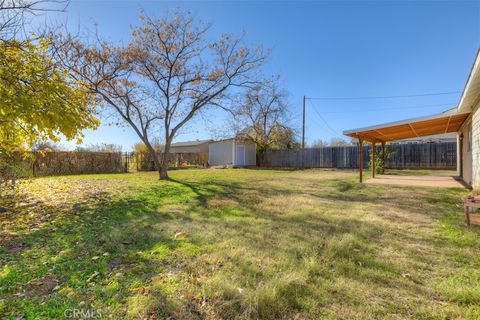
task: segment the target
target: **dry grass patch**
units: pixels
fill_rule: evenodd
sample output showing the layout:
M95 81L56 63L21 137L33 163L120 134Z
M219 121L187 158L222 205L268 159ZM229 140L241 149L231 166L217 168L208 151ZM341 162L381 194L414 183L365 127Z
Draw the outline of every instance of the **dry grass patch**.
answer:
M66 308L92 308L111 318L240 319L314 319L318 318L395 319L418 318L426 319L453 318L475 319L480 317L480 232L478 228L465 228L460 199L467 193L461 189L446 189L361 185L356 182L356 173L349 171L317 170L233 170L185 170L172 172L173 182L158 181L155 173L77 176L37 179L21 184L15 195L2 198L1 203L12 210L1 215L0 282L0 317L9 319L61 318Z

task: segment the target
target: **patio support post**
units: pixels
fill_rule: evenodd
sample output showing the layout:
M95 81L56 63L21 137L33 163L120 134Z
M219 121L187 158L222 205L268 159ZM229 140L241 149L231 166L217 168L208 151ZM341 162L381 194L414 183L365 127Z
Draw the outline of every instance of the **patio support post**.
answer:
M376 146L375 142L370 143L372 144L372 178L375 178L376 167L375 162Z
M382 146L382 174L386 173L385 172L385 166L386 164L385 159L386 161L385 156L385 143L383 140L381 144Z
M362 183L363 181L363 141L360 137L359 139L359 182Z

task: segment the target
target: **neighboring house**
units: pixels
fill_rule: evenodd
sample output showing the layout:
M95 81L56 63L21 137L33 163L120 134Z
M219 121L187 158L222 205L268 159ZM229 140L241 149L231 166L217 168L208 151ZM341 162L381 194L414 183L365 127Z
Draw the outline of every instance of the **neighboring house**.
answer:
M452 109L440 114L435 115L428 117L424 117L383 124L362 128L344 131L345 135L358 139L360 144L366 141L375 144L384 144L388 142L399 141L406 139L417 139L422 137L440 134L453 133L457 134L457 170L460 177L468 184L476 189L480 189L480 50L478 50L474 63L457 108ZM362 181L362 169L360 169L360 181Z
M248 166L256 166L256 143L234 139L233 138L209 143L209 166L216 166L241 167Z
M207 154L209 151L209 144L214 141L212 140L198 140L194 141L188 141L182 142L172 143L170 149L170 153L174 153L178 154L183 153L203 153Z
M455 133L447 133L445 134L441 134L429 136L415 138L411 139L407 139L399 140L396 142L399 144L417 144L432 143L453 142L457 142L457 134Z

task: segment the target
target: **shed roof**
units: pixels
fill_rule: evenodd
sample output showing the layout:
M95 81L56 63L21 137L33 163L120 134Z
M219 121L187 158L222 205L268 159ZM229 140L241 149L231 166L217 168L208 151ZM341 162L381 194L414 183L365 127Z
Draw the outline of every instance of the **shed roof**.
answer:
M458 105L458 111L468 112L472 110L480 101L480 48L479 48L468 78Z
M453 132L457 132L470 113L468 112L462 112L454 108L440 114L424 117L410 119L361 128L344 131L344 134L353 138L358 138L373 142L385 142L403 139L420 137Z

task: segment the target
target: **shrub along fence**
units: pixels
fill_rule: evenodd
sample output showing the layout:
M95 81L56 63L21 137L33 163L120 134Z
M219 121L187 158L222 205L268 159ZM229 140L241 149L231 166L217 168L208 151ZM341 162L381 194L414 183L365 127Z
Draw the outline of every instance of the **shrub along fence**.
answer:
M52 176L82 174L121 173L132 171L153 171L157 169L153 161L148 153L123 152L88 152L66 151L53 151L43 152L34 152L27 154L16 154L9 159L9 168L15 170L14 176L19 177L29 177ZM208 167L208 154L204 153L197 154L193 153L185 153L183 154L169 154L169 164L171 168L180 167ZM2 167L0 165L0 171L2 171ZM0 172L0 177L4 175Z
M301 150L283 150L269 151L266 153L264 162L260 166L265 167L306 168L359 168L359 157L358 146L343 146L341 147L308 148ZM393 144L389 146L392 154L386 161L386 168L407 169L456 169L456 142L443 142L445 143L415 144ZM363 162L366 169L369 163L371 146L364 146L363 155ZM376 152L379 158L381 157L381 146L377 146Z
M209 156L208 153L170 153L168 158L169 158L169 168L190 167L208 167L208 160ZM149 153L132 152L127 155L130 170L141 171L153 171L158 170L152 158Z
M26 165L31 166L32 176L54 176L59 175L82 174L113 173L120 173L126 171L124 156L121 152L108 153L106 152L35 152L32 157L27 157L24 161Z

